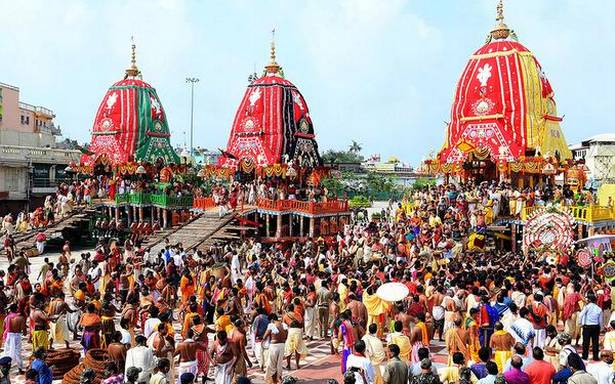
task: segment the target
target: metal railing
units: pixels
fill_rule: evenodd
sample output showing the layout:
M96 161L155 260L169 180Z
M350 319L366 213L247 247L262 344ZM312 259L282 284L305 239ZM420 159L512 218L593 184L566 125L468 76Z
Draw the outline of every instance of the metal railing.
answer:
M193 206L193 195L187 195L179 197L162 194L158 194L138 192L137 193L115 194L115 203L119 205L126 204L139 206L152 205L164 208L189 208Z
M588 222L589 223L601 221L615 220L615 207L606 207L595 205L590 205L586 206L569 206L568 208L573 217L578 221ZM522 209L520 218L524 221L528 219L537 209L542 208L541 206L527 206Z
M315 202L295 200L275 200L260 198L257 201L257 207L260 209L283 212L288 211L293 211L311 214L319 214L336 213L349 212L348 200L335 200L324 202Z

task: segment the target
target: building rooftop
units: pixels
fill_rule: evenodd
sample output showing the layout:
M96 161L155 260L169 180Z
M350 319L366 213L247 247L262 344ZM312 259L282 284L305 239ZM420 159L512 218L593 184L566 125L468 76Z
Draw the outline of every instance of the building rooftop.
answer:
M582 141L583 145L586 145L590 143L597 142L615 142L615 133L604 133L596 135L595 135L584 140Z

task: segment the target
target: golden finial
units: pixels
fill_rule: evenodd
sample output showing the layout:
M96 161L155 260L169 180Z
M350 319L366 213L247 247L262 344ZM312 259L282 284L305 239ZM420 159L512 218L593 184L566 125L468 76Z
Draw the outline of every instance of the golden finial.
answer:
M501 22L503 22L504 18L503 11L503 1L501 0L499 0L498 4L496 8L497 15L496 17L496 21Z
M270 53L270 60L269 64L266 65L265 68L266 73L277 74L280 72L280 68L281 68L276 61L275 40L275 28L273 28L271 32L272 32L272 37Z
M130 67L126 69L126 76L129 77L135 77L141 74L136 64L136 46L134 42L134 37L131 36L131 63Z
M504 22L503 0L499 0L496 9L496 24L495 28L491 32L491 36L495 39L504 39L508 38L510 34L510 30Z

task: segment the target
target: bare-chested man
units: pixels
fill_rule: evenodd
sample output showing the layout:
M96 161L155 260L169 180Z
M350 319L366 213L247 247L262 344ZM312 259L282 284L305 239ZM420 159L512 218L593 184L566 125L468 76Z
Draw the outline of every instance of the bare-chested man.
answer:
M137 309L138 301L138 295L130 295L130 293L127 297L127 302L122 309L121 316L121 321L124 321L127 327L126 330L130 333L131 337L131 344L135 345L134 344L134 330L137 325L138 319Z
M27 331L25 318L22 313L18 312L18 308L17 304L11 304L9 308L9 313L5 319L6 335L6 341L4 355L9 356L19 369L19 373L22 374L24 369L21 351L21 347L22 335L25 336Z
M50 320L50 328L51 338L50 345L52 346L55 341L61 344L65 344L68 349L69 337L70 333L67 322L67 313L72 313L76 312L65 302L65 297L63 292L58 292L50 302L48 308L48 313Z
M442 342L444 335L444 320L445 308L443 307L444 295L444 287L440 285L432 295L430 299L431 300L431 304L433 320L433 338L435 339L437 334Z
M122 372L125 370L125 366L127 351L127 346L122 343L122 332L116 331L113 336L112 342L108 345L107 350L110 358L114 361L117 366L119 371Z
M234 372L235 382L237 377L247 377L247 369L252 367L252 363L249 358L246 349L247 340L246 339L246 332L244 328L244 324L242 320L239 319L234 322L234 327L228 336L229 340L234 344L238 350L239 356L235 365Z
M403 305L400 301L397 306L398 313L395 316L395 320L398 320L402 322L402 333L406 335L407 336L409 336L411 332L412 326L413 317L407 313L404 309Z
M332 292L332 299L329 304L329 312L328 329L333 330L334 328L334 323L338 317L340 313L340 309L339 302L340 297L338 292ZM332 355L336 354L336 350L331 342L331 353ZM334 337L333 332L331 337Z
M216 365L215 382L218 384L230 384L232 383L234 368L238 354L236 345L228 340L226 331L222 330L217 333L217 338L213 346L213 358ZM283 354L282 352L280 359L283 359ZM282 351L284 346L282 342Z
M33 350L38 350L36 349L43 347L46 351L49 347L49 322L50 318L43 310L44 304L44 300L36 300L33 305L34 305L34 309L31 314L31 318L34 323L34 329L32 333L32 338Z
M168 331L166 323L159 323L157 327L157 331L152 334L148 340L148 346L153 349L154 354L158 359L163 358L169 358L171 364L171 368L167 376L170 382L174 382L174 366L173 362L174 346L174 342L173 338L168 335Z
M196 377L198 373L197 351L205 349L205 346L201 343L194 340L194 332L192 329L188 329L185 339L177 345L173 356L179 356L178 376L181 377L182 374L187 373L191 373Z
M288 335L288 331L285 325L281 322L276 314L271 314L269 317L270 322L264 335L263 340L270 340L269 355L266 367L265 377L267 383L277 383L281 382L283 365L285 350L285 343Z
M354 293L350 293L348 296L349 301L347 305L347 309L351 311L352 319L353 322L362 326L365 327L367 326L367 319L368 315L366 305L359 301Z

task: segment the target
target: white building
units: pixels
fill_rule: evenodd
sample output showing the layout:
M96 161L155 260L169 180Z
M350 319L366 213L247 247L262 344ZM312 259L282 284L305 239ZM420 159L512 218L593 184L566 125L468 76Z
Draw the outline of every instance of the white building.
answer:
M579 143L568 146L572 152L574 160L584 159L588 170L588 177L596 183L600 184L605 183L615 183L615 133L606 133L593 136Z
M56 137L60 136L61 132L54 122L55 115L51 109L33 105L20 101L20 88L0 82L0 214L16 211L27 206L29 202L34 202L37 206L47 194L55 192L56 182L68 178L63 169L72 161L78 162L80 154L77 150L62 149L56 147Z

